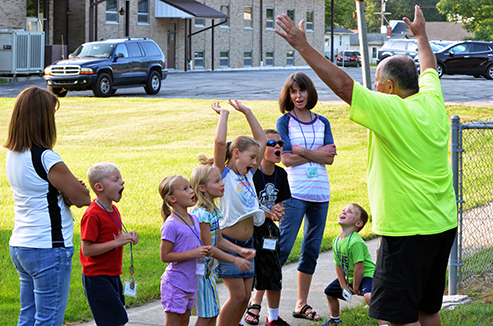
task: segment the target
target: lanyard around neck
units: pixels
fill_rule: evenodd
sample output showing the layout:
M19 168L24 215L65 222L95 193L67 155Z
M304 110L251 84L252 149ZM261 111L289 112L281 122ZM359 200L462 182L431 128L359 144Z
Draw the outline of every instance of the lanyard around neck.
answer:
M115 206L113 204L112 207L121 224L119 224L115 218L113 216L97 198L96 201L107 213L113 220L118 226L123 233L128 233L128 232ZM134 274L133 259L133 249L132 244L130 241L131 261L130 270L130 274L132 275Z
M192 224L194 228L192 230L192 228L179 214L174 211L173 210L173 214L174 214L181 219L181 221L187 225L191 231L197 238L200 244L200 246L203 246L200 238L196 229L196 225L194 222L192 217L188 214L192 222Z
M316 135L315 134L314 123L311 123L313 134L313 141L310 147L308 148L308 147L305 135L300 121L297 115L296 110L293 109L293 111L295 115L300 128L302 134L304 139L305 147L306 148L312 150L310 149L312 149L315 142ZM310 118L311 120L311 113L309 110Z
M272 194L272 197L267 194L265 178L261 165L259 165L259 167L261 174L264 186L264 191L266 191L267 197L267 206L270 210L273 207L275 199L274 198L274 194ZM275 193L277 177L277 172L274 166L274 191Z
M343 269L343 271L347 281L345 282L349 283L349 246L351 239L352 236L354 232L352 232L348 240L347 247L347 269L344 268L344 264L341 259L339 255L338 246L337 246L340 236L337 237L335 245L336 254L337 254L339 261Z

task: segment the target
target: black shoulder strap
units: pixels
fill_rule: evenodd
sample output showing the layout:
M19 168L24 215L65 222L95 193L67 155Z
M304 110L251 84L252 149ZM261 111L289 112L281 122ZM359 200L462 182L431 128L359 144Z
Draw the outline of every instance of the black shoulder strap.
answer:
M51 224L52 246L54 248L61 247L65 247L65 242L63 237L62 228L62 221L60 208L58 205L58 199L59 191L49 182L48 175L43 166L41 158L43 154L47 149L34 146L31 150L31 154L32 158L33 166L37 174L44 180L48 183L49 187L47 196L48 208L50 219Z

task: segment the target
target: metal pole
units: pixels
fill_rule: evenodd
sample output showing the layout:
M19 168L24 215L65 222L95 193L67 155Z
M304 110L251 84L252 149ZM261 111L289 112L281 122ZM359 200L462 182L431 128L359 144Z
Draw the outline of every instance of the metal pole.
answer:
M359 36L360 48L362 55L362 64L363 86L371 90L372 89L371 82L370 67L367 35L367 31L365 14L365 9L364 0L356 0L356 4Z
M211 49L211 68L213 72L214 70L214 19L212 19L212 25L211 36L212 40Z
M334 0L332 0L331 3L331 56L330 60L333 64L334 60L334 27Z
M455 191L456 197L456 203L459 204L460 202L458 185L459 185L458 179L459 167L458 169L459 157L459 151L460 153L459 144L459 138L460 120L459 116L455 115L451 119L451 162L453 174L453 186ZM448 289L449 295L457 295L457 269L458 265L457 256L458 252L457 243L457 233L452 247L449 259L449 282Z
M187 67L188 63L187 59L188 47L188 28L187 30L188 24L188 19L185 19L184 22L185 26L184 27L184 33L185 37L184 42L185 42L184 47L184 71L187 72Z

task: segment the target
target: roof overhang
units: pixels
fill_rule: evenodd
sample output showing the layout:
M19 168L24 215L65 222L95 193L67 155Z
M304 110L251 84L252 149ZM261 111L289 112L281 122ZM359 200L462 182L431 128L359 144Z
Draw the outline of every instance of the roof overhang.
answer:
M160 0L160 2L163 2L175 8L184 13L194 18L215 19L228 19L229 17L228 15L220 11L214 9L196 1L192 0Z

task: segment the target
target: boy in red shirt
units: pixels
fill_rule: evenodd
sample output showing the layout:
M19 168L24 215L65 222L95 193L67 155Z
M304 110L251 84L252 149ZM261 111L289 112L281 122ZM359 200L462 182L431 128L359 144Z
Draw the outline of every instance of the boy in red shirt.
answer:
M122 283L120 277L122 273L122 260L123 246L128 243L137 244L139 237L136 231L127 232L117 209L112 203L120 201L124 188L124 184L120 172L115 164L103 162L93 165L87 172L90 185L97 197L86 210L81 221L81 241L80 260L82 264L82 279L85 294L97 326L115 326L124 325L129 321L125 308L125 302Z

